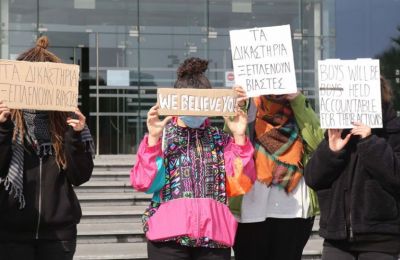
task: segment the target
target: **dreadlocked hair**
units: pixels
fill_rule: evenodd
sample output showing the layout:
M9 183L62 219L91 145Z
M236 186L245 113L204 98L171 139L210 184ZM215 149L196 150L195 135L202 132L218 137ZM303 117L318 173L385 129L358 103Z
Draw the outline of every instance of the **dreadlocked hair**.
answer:
M65 169L67 165L66 160L63 144L64 140L64 136L67 129L66 121L69 113L64 112L52 111L48 111L49 119L49 130L51 134L51 140L53 148L55 153L56 161L59 167ZM19 55L20 56L16 59L20 61L39 62L52 62L59 63L62 61L58 57L51 52L47 50L49 44L47 36L42 36L36 40L36 46L30 49ZM13 141L15 142L18 132L20 138L23 143L26 130L22 111L15 109L11 111L11 117L15 125L13 135Z

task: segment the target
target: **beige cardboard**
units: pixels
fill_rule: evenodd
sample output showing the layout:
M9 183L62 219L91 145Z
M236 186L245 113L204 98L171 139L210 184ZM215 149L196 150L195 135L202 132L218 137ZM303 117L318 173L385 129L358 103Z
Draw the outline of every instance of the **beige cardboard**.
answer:
M77 106L78 98L79 66L59 63L43 62L33 62L4 60L0 60L0 98L9 108L16 109L55 110L53 111L74 111Z
M158 88L157 95L157 102L160 106L159 113L161 115L183 115L206 116L231 116L235 115L236 95L235 91L231 89L186 89L164 88Z

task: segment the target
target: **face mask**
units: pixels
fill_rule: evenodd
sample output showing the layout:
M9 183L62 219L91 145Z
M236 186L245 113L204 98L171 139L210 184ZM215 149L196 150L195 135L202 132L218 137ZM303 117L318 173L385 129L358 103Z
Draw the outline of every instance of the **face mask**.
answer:
M199 128L205 121L208 117L194 116L180 116L179 118L183 121L186 126L192 128Z

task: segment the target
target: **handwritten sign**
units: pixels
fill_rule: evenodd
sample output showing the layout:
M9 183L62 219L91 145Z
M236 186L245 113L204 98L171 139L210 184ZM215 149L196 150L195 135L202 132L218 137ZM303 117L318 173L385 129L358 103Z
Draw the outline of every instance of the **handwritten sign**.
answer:
M235 115L236 95L232 89L186 89L164 88L158 88L157 95L157 102L160 106L159 113L161 115L182 115L205 116L231 116Z
M9 108L18 109L52 110L57 111L74 111L77 106L78 98L79 66L59 63L43 62L30 62L22 61L0 60L0 98Z
M251 97L270 94L287 94L297 92L295 72L290 25L239 30L230 30L230 36L233 64L236 84L240 85L247 91L247 96Z
M320 109L320 117L321 127L326 129L333 128L353 128L352 122L361 122L372 128L382 128L381 96L380 79L379 60L365 59L358 60L326 60L318 62L319 95Z

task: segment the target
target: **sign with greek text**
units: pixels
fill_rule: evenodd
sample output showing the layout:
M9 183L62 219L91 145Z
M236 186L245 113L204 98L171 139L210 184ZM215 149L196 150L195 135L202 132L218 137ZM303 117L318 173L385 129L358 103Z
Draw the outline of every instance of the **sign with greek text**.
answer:
M272 94L285 94L296 93L297 89L293 53L290 26L288 25L279 26L238 30L230 30L231 49L234 69L235 83L243 87L249 97Z
M74 111L77 106L78 98L79 66L59 63L45 62L30 62L22 61L0 60L0 98L9 108L16 109L51 110L56 111Z
M360 122L372 128L382 128L382 122L381 95L379 60L367 59L359 59L357 60L326 60L318 62L319 98L320 117L321 127L325 129L335 129L354 128L353 122Z
M192 89L158 88L157 93L157 102L160 107L159 112L160 115L180 115L203 116L231 116L235 115L236 95L235 91L231 89Z

